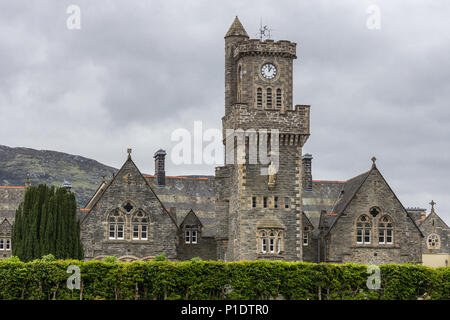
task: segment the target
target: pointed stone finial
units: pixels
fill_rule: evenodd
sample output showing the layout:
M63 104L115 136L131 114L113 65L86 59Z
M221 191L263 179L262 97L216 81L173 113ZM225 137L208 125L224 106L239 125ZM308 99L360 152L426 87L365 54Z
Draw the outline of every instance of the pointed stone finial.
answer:
M133 149L129 148L127 150L128 155L128 159L131 159L131 156L132 150Z
M376 160L377 160L375 156L374 155L371 159L372 163L373 161L372 168L376 168Z
M225 38L232 36L240 36L247 37L248 39L248 34L239 20L237 16L236 16L233 22L225 36Z
M431 205L431 212L434 212L434 206L436 203L436 201L435 203L433 199L429 204Z

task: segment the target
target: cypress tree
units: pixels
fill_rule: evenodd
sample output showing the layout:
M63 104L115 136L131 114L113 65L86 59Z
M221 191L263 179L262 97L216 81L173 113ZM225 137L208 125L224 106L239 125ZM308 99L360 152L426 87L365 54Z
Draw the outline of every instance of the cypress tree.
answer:
M29 261L43 256L48 254L52 254L58 259L65 259L70 258L83 259L83 250L80 238L80 225L76 215L77 209L75 195L64 188L59 188L49 187L45 185L40 185L37 187L31 187L27 189L24 199L17 210L12 232L13 254L17 256L23 261Z

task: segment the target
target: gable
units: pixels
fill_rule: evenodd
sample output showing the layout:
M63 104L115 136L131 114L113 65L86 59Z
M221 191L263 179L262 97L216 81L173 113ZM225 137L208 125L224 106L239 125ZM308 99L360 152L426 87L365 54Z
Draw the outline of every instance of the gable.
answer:
M8 220L6 219L4 219L0 224L0 234L6 234L11 232L12 227Z
M176 220L166 209L145 178L129 156L127 160L121 168L114 176L112 180L97 190L96 194L90 202L90 209L82 221L82 225L94 214L96 214L96 208L100 206L109 210L113 210L117 208L126 209L128 203L134 208L143 208L151 206L161 213L171 219L171 220L177 228ZM100 213L105 215L105 212Z
M421 230L428 227L432 227L433 219L436 227L438 227L449 230L450 232L450 227L446 224L434 210L433 209L430 213L424 220L421 224L420 226Z
M191 209L185 217L181 224L180 223L180 228L186 225L191 225L189 226L196 225L200 227L202 227L203 226L200 220L197 216L192 209Z
M386 214L390 215L395 221L412 224L423 238L423 234L413 219L403 206L378 169L374 165L371 170L348 181L344 189L344 193L336 205L334 213L336 217L327 233L329 233L342 216L358 216L364 214L370 215L370 209L374 207L381 209L380 215Z

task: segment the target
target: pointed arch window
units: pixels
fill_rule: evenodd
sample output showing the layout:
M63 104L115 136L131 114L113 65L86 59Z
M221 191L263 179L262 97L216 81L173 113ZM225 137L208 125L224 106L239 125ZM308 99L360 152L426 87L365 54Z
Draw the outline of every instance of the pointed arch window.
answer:
M356 225L356 240L357 244L370 244L371 242L371 223L369 217L365 215L363 215L358 218Z
M264 231L261 235L261 243L262 241L261 251L262 253L266 253L267 251L267 235Z
M393 242L393 223L391 218L387 216L383 216L380 220L379 225L379 244L392 244Z
M272 90L271 88L267 88L266 93L266 104L267 108L272 108Z
M148 224L149 222L147 214L141 210L140 210L133 216L132 223L132 236L133 240L148 240Z
M240 102L241 100L241 94L242 78L242 67L243 66L239 65L238 70L238 92L237 101Z
M276 104L277 108L281 108L282 104L282 91L279 87L276 92Z
M125 218L122 213L118 210L115 210L110 214L108 219L109 229L109 239L112 240L123 240L124 238L124 232Z
M258 233L258 239L259 237L258 244L259 242L258 248L259 252L264 254L268 253L273 254L280 254L284 247L283 238L283 231L274 229L267 229L265 230L260 230Z
M260 108L262 107L262 88L257 88L257 107Z
M269 251L270 253L274 253L275 251L275 233L273 232L272 231L269 235Z

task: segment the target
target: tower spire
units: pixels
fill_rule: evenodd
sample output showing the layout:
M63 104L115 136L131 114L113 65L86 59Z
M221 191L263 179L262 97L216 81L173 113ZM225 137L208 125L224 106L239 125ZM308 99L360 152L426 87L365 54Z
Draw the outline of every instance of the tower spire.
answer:
M238 18L238 16L236 16L233 22L225 36L225 38L232 36L243 36L248 38L248 35L246 31Z

